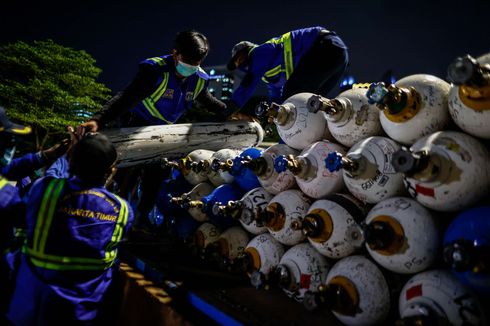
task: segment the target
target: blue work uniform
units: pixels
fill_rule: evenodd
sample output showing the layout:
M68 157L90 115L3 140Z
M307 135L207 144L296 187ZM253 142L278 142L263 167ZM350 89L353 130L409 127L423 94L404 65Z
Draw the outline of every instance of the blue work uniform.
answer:
M25 206L22 200L23 192L30 186L25 182L30 182L29 175L44 165L45 159L39 151L38 153L30 153L11 161L8 165L1 168L0 173L0 244L0 312L4 311L9 300L12 288L12 281L18 261L20 244L22 243L23 238L18 236L16 232L21 230L24 225ZM11 185L8 180L16 181L16 186Z
M196 73L182 80L176 78L174 65L167 63L174 59L169 55L151 58L141 61L140 65L147 65L157 73L159 77L154 87L154 92L129 111L134 114L140 119L147 121L149 125L162 125L175 123L183 114L187 110L191 108L193 102L203 90L208 88L208 74L200 68Z
M76 177L65 179L46 177L35 182L29 194L26 210L27 230L27 240L22 250L22 257L16 280L15 288L7 316L10 321L17 325L67 325L93 322L100 312L100 308L117 266L116 260L118 244L132 222L133 214L127 202L102 187L89 187Z
M35 153L29 153L18 158L13 159L8 165L0 169L0 174L11 180L15 181L19 181L25 177L31 175L34 171L43 167L46 162L46 160L40 152Z
M0 259L0 316L4 313L7 307L12 289L11 285L14 268L14 264L15 260L11 253L10 248L14 237L13 230L14 221L22 218L24 212L23 208L24 208L18 189L9 183L7 179L0 175Z
M245 77L237 89L233 92L232 99L237 106L243 107L253 94L260 80L264 81L267 85L270 100L281 104L284 99L283 88L297 67L301 60L312 48L319 38L324 35L328 38L336 45L344 50L347 49L342 40L333 32L329 32L322 26L313 27L295 30L289 32L250 49L248 56L247 62L239 68L246 73ZM343 72L347 63L345 57L340 64ZM340 65L335 61L334 65ZM343 57L347 54L342 53Z

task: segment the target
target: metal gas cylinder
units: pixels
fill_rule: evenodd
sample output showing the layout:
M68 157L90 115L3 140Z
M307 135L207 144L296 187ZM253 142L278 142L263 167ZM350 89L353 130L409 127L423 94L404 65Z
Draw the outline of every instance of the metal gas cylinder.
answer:
M268 233L264 233L256 236L248 243L240 260L241 260L242 270L250 276L252 285L258 288L265 284L265 281L269 274L280 262L280 260L284 254L285 250L284 246L276 240Z
M184 208L190 209L195 208L199 209L208 216L209 221L217 226L222 229L225 229L232 226L236 224L235 220L230 218L219 215L213 214L213 206L217 203L226 203L229 201L240 199L243 195L243 190L235 185L233 184L224 184L220 186L215 188L212 192L198 200L194 200L184 203Z
M333 194L324 199L320 199L314 202L310 207L302 222L302 228L303 232L308 238L311 245L323 255L329 258L337 259L349 256L364 245L364 239L359 225L364 219L367 213L367 208L359 201L352 196L343 194Z
M220 171L224 171L230 173L235 179L235 183L239 186L245 191L248 191L255 188L260 187L260 184L257 177L251 170L246 163L253 159L260 157L262 150L254 147L250 147L241 152L239 155L233 158L222 161L218 159L213 160L211 164L211 169L216 172Z
M321 306L325 306L332 310L333 314L345 325L381 325L388 315L390 307L390 294L388 285L382 273L376 265L368 259L362 256L354 255L339 260L331 269L327 276L326 283L318 287L318 292L310 292L305 295L304 303L307 308L311 310Z
M483 311L478 300L467 287L460 283L449 271L443 270L432 270L417 274L408 281L403 288L399 298L399 311L401 319L399 325L486 325Z
M171 200L172 196L176 196L188 191L192 188L192 185L188 183L182 175L183 174L178 174L173 178L169 178L165 180L161 183L159 188L158 193L155 199L155 205L165 218L176 217L188 215L187 211L179 206L174 204Z
M450 266L454 275L464 284L468 286L475 291L485 295L490 295L490 206L484 206L471 209L461 213L454 219L448 227L445 234L443 243L444 249L444 259Z
M337 171L329 172L325 165L325 160L330 152L335 151L345 155L346 151L342 146L323 140L312 144L307 147L296 157L290 155L286 157L281 155L276 158L274 163L276 171L280 173L287 170L291 171L295 175L297 184L305 194L313 198L322 198L334 192L338 192L344 188L344 182L341 173Z
M343 179L348 189L355 197L364 202L374 204L380 202L381 200L395 196L401 196L407 194L403 179L403 174L395 171L391 162L393 153L398 151L401 147L394 141L385 137L374 136L361 141L354 145L345 156L335 152L329 153L325 161L326 167L330 172L338 171L339 169L343 169Z
M277 172L274 167L274 161L278 155L298 155L300 152L284 144L276 144L265 149L259 157L248 160L244 160L243 164L250 168L255 175L257 175L259 183L271 194L277 194L285 190L292 188L296 186L296 181L294 176L291 171L287 170L280 173Z
M216 160L220 162L224 162L229 159L232 159L239 155L242 152L240 150L232 149L222 149L213 153L209 160L201 160L193 170L197 173L203 173L207 174L209 180L215 187L219 186L223 184L232 183L234 180L234 176L227 171L219 170L215 171L211 168L212 162Z
M315 94L309 93L300 93L292 96L285 100L282 105L274 103L269 105L264 101L255 109L258 116L266 115L269 122L273 122L277 126L277 131L281 139L289 146L300 151L312 143L324 139L328 139L333 140L328 130L325 113L321 112L314 113L309 111L307 107L308 99Z
M243 254L245 248L249 242L249 237L246 231L242 228L238 226L233 226L221 233L218 240L208 245L206 249L206 255L208 259L216 262L222 266L220 267L226 267L232 264L236 258Z
M368 137L382 134L383 130L381 126L379 115L379 111L375 105L369 103L366 94L366 89L362 88L354 88L343 92L333 99L325 98L319 95L314 95L307 101L307 106L310 111L315 113L319 111L325 112L328 123L328 128L333 137L336 141L345 146L350 147L363 139Z
M373 83L368 90L367 95L371 103L376 103L381 110L380 117L381 125L388 136L398 142L408 145L413 144L417 139L435 132L444 129L450 119L449 117L447 100L450 88L450 84L439 78L431 75L423 74L418 74L405 77L386 87L384 83Z
M304 296L305 292L313 290L325 282L330 266L326 258L319 253L308 243L301 243L292 247L284 253L279 263L269 274L269 283L272 285L277 285L281 287L287 295L298 301L302 301Z
M221 234L221 230L217 228L217 227L210 223L205 222L200 225L195 232L191 238L187 241L191 249L195 254L202 255L209 244L216 242Z
M373 259L385 268L397 273L408 274L420 272L431 265L439 253L440 232L435 220L429 211L413 199L402 197L393 197L380 202L372 208L365 220L364 236L366 241L366 248Z
M171 203L180 207L187 207L187 210L192 217L196 220L202 222L208 220L207 213L203 212L201 208L187 205L190 201L199 200L204 197L208 195L215 189L212 185L207 182L201 182L188 192L184 193L177 197L171 197Z
M236 219L238 220L245 230L255 235L267 232L267 226L257 226L258 214L264 214L267 205L273 197L273 196L262 187L258 187L247 192L241 199L233 201L229 201L225 204L221 203L215 203L213 210L213 215L220 215Z
M265 225L273 237L281 243L287 245L291 246L303 241L306 237L302 232L300 228L301 222L311 203L311 200L305 194L298 190L292 189L281 192L273 197L266 208L266 214L262 214L259 216L257 221L259 225Z
M207 160L209 161L214 152L209 150L198 149L189 153L186 157L182 158L177 161L169 161L165 159L163 160L162 165L171 167L176 168L183 174L185 179L192 185L196 185L209 179L207 175L204 171L199 172L195 172L196 167L200 161Z
M464 133L449 131L442 131L420 139L409 150L403 149L393 155L392 163L396 171L404 173L406 185L411 196L425 206L438 211L455 211L469 207L487 194L490 188L490 153L478 140Z
M448 97L448 102L449 112L454 122L464 131L474 136L486 139L490 139L490 55L487 54L476 59L468 55L456 59L448 68L448 78L453 84Z
M171 234L176 236L179 239L185 242L197 229L200 225L200 223L194 219L188 214L182 214L184 215L174 216L170 217L169 221L167 222L166 229L167 234Z

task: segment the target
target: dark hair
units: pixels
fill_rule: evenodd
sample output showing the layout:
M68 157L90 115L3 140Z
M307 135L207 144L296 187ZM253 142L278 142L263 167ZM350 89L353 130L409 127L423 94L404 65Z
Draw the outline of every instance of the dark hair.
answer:
M106 136L99 133L89 133L74 145L70 158L70 172L89 184L94 186L103 184L105 180L105 176L111 167L116 162L117 156L117 152L113 144Z
M206 37L201 33L194 30L188 30L177 33L174 42L174 49L186 59L194 62L201 61L205 58L209 50L209 43Z

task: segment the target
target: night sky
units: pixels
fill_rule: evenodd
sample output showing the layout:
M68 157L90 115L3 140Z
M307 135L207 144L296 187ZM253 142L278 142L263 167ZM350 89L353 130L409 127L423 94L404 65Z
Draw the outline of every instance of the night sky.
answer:
M311 26L322 25L337 32L349 47L351 62L349 71L360 82L377 81L385 70L391 68L397 78L416 73L428 73L445 78L447 65L456 57L468 53L477 56L490 51L489 22L490 0L444 1L418 0L400 2L391 0L337 1L259 1L253 0L237 2L197 1L116 1L65 1L62 5L41 1L34 3L12 0L1 5L0 44L19 40L30 41L50 38L62 45L89 52L97 61L97 65L104 70L99 79L115 91L121 90L131 80L137 69L137 63L144 58L170 53L175 32L193 28L202 32L210 39L211 51L203 66L223 64L227 61L232 45L241 40L248 40L259 43L293 29Z

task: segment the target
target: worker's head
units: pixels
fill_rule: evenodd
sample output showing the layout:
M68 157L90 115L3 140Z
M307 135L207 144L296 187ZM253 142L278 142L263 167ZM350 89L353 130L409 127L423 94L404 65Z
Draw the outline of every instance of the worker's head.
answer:
M31 128L16 124L9 120L7 116L4 108L0 106L0 167L3 167L9 165L14 156L15 150L15 135L25 135L31 133Z
M248 55L251 49L257 46L257 45L251 42L247 41L242 41L234 45L231 52L231 58L228 63L227 66L228 70L232 71L233 70L239 67L248 60Z
M177 73L184 77L187 77L197 72L202 62L208 54L209 48L209 43L206 37L202 34L194 30L190 30L177 33L174 43L174 47L172 53L175 62Z
M100 133L87 133L84 137L79 140L74 146L71 152L70 161L70 170L72 174L78 177L91 186L98 186L103 185L108 177L115 173L115 166L117 158L117 152L111 141L104 135Z

